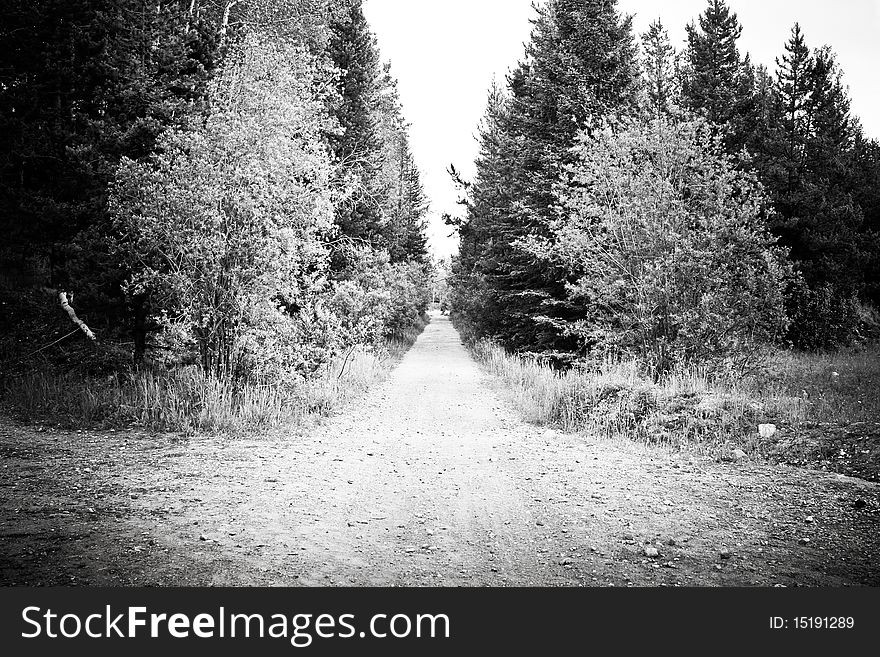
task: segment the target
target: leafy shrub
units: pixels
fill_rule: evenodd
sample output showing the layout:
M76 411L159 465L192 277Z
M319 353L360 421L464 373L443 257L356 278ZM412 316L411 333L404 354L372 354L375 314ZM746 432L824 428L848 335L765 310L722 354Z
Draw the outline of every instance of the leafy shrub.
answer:
M776 340L787 326L782 295L789 268L764 223L766 204L762 189L751 174L741 172L723 152L709 125L699 120L679 121L662 118L647 122L627 122L591 137L584 135L576 149L568 186L562 191L562 218L552 224L550 239L531 239L525 246L548 262L562 265L569 274L568 299L583 312L569 330L579 337L585 350L595 353L637 357L657 377L680 363L705 363L713 367L742 367L754 363L762 346Z
M362 248L350 250L346 258L350 264L347 279L336 283L330 305L339 325L341 338L346 344L376 344L405 335L414 327L418 325L430 301L429 275L425 265L418 262L391 263L387 252Z
M204 121L188 130L169 130L158 141L158 152L145 161L122 160L111 195L111 209L119 232L118 251L130 272L126 293L148 297L156 320L168 329L175 328L192 337L198 349L200 366L206 373L220 377L271 378L312 372L332 355L335 341L327 312L321 308L328 291L326 276L330 259L322 237L332 228L331 166L322 135L332 128L313 86L317 65L303 49L250 36L246 38L210 87L211 109Z
M801 349L810 350L826 349L845 345L856 336L860 324L859 315L860 304L854 296L841 295L831 283L811 288L799 278L791 287L788 293L787 300L792 321L788 336L793 345Z

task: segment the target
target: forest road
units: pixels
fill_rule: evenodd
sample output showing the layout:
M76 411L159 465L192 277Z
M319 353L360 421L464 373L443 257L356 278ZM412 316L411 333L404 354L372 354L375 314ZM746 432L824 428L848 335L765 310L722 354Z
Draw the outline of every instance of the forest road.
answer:
M26 428L2 427L0 445L11 459L0 480L10 494L2 505L3 532L18 538L0 544L0 581L11 583L279 585L819 585L880 584L878 516L880 492L875 484L827 473L751 463L732 464L595 436L568 435L526 423L504 397L504 388L471 359L447 317L437 314L389 378L338 414L302 435L281 434L255 438L161 438L118 433L36 433ZM3 481L16 466L21 473L15 482Z

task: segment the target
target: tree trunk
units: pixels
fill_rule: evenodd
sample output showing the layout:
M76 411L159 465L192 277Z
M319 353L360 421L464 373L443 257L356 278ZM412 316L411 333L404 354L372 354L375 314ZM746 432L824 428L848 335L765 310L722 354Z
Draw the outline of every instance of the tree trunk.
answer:
M220 31L220 42L221 48L225 41L228 30L230 15L232 8L238 4L239 0L228 0L224 9Z

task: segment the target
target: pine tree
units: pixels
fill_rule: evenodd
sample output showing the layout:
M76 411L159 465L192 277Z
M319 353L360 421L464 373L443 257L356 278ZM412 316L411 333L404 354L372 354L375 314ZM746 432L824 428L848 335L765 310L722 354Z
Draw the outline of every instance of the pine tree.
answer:
M735 120L749 103L751 88L748 82L750 65L741 58L737 45L742 29L736 14L731 11L725 0L708 0L708 6L698 19L698 24L691 23L687 27L687 38L686 63L682 71L682 96L685 107L693 111L701 113L712 123L726 129L725 143L729 152L737 153L743 146L747 137L736 128Z
M860 236L863 217L850 192L854 161L853 156L854 128L850 115L850 101L841 80L841 74L831 49L825 46L815 51L808 72L810 92L806 107L810 128L803 149L803 160L812 193L807 207L803 208L803 215L808 218L805 234L804 272L810 282L829 282L844 296L858 295L863 291L865 262L868 254L864 252Z
M748 153L747 166L757 173L765 186L772 187L771 192L782 188L786 173L781 165L784 141L784 116L783 99L778 90L775 77L763 66L759 66L754 69L753 81L752 110L746 117L742 124L746 136L745 147ZM770 218L771 222L777 220L777 216Z
M641 37L644 51L642 67L646 85L647 106L651 115L658 118L669 114L674 106L679 103L679 90L675 72L675 65L676 53L669 40L668 34L659 19L650 24L648 31Z
M781 151L783 162L783 193L777 201L777 207L783 216L789 217L800 214L803 201L802 189L803 183L804 147L810 127L807 112L807 107L810 91L809 71L811 66L810 50L806 45L799 24L795 23L789 40L785 46L785 53L781 60L777 58L777 88L782 102L783 116L781 123L782 132Z
M616 114L629 111L636 105L638 84L635 49L630 20L619 15L614 2L595 0L553 0L539 8L525 58L508 78L509 94L503 102L494 97L483 133L483 152L477 163L478 175L471 190L472 200L463 234L461 268L471 262L473 269L465 272L473 287L479 287L490 320L478 320L478 334L490 335L509 348L555 355L572 350L575 342L567 332L568 323L575 319L578 311L565 302L565 278L517 245L520 239L535 234L544 234L557 209L555 190L571 157L570 150L581 130L591 131ZM468 243L482 233L487 239Z
M502 267L510 256L511 243L515 237L511 232L512 225L508 218L508 212L514 201L512 184L515 180L515 158L517 144L511 133L509 122L509 100L504 89L494 83L488 97L486 110L479 129L480 150L476 163L476 178L470 183L464 183L453 170L454 177L467 194L463 200L467 210L464 222L448 221L458 228L460 239L459 252L453 263L453 274L450 304L452 314L467 338L491 336L498 338L507 320L501 286Z
M411 261L426 262L428 256L425 218L428 208L428 201L421 181L421 177L410 150L407 133L402 129L397 133L394 152L396 165L395 190L391 196L392 206L388 212L389 218L387 225L386 236L391 263Z
M201 102L209 73L216 63L216 37L211 27L189 14L187 3L138 0L75 0L67 1L5 2L0 19L4 45L0 59L0 129L3 141L0 165L0 224L10 239L8 250L21 250L40 262L42 283L53 286L92 285L95 297L107 294L113 274L100 245L88 233L106 234L106 187L121 156L140 158L150 153L159 134L168 126L179 122Z
M381 237L381 207L378 199L383 195L374 187L379 177L382 144L378 113L382 75L382 69L377 45L362 10L362 1L357 0L349 4L347 12L331 24L328 54L332 62L341 71L338 82L338 99L331 111L340 124L340 133L331 137L331 147L347 178L346 183L349 187L349 199L338 206L336 222L344 237L371 244L379 244ZM345 268L345 261L335 263L338 268Z
M854 136L853 155L853 174L850 181L853 199L861 209L863 218L861 249L869 255L865 268L865 296L876 306L880 306L880 141L866 138L859 128Z
M778 58L775 82L768 87L766 79L759 79L756 94L760 99L760 119L748 146L754 154L751 161L772 199L775 211L769 218L768 224L789 252L801 279L789 292L789 312L794 319L790 338L801 347L829 346L843 340L855 325L852 300L866 292L876 239L866 225L860 201L864 196L860 191L865 183L856 151L858 131L850 115L849 100L834 56L828 47L810 51L799 25L794 24L782 58Z
M376 199L380 201L381 221L381 246L388 250L392 263L410 261L427 262L426 216L428 209L428 202L421 180L421 176L410 147L409 125L405 120L396 81L391 73L390 64L386 64L381 78L376 113L380 146L377 156L379 167L373 187L378 190Z

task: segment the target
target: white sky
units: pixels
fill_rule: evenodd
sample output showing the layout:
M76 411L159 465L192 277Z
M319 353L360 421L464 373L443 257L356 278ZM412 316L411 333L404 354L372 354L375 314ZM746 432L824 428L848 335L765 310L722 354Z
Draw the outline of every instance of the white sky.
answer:
M485 107L488 89L493 78L503 81L505 73L521 58L530 30L531 0L365 0L365 14L378 39L383 59L391 61L392 71L398 81L404 112L411 125L411 143L431 204L429 236L434 254L442 258L455 252L457 244L440 218L444 212L458 214L457 193L445 169L452 163L469 178L473 172L473 162L478 150L474 136ZM859 116L868 136L880 138L880 32L880 0L728 0L744 27L739 50L751 53L753 62L773 67L794 22L799 20L810 48L829 44L836 51L852 96L854 113ZM707 0L617 0L621 12L633 14L636 32L640 34L658 16L669 31L673 44L680 48L685 38L684 25L703 11Z

